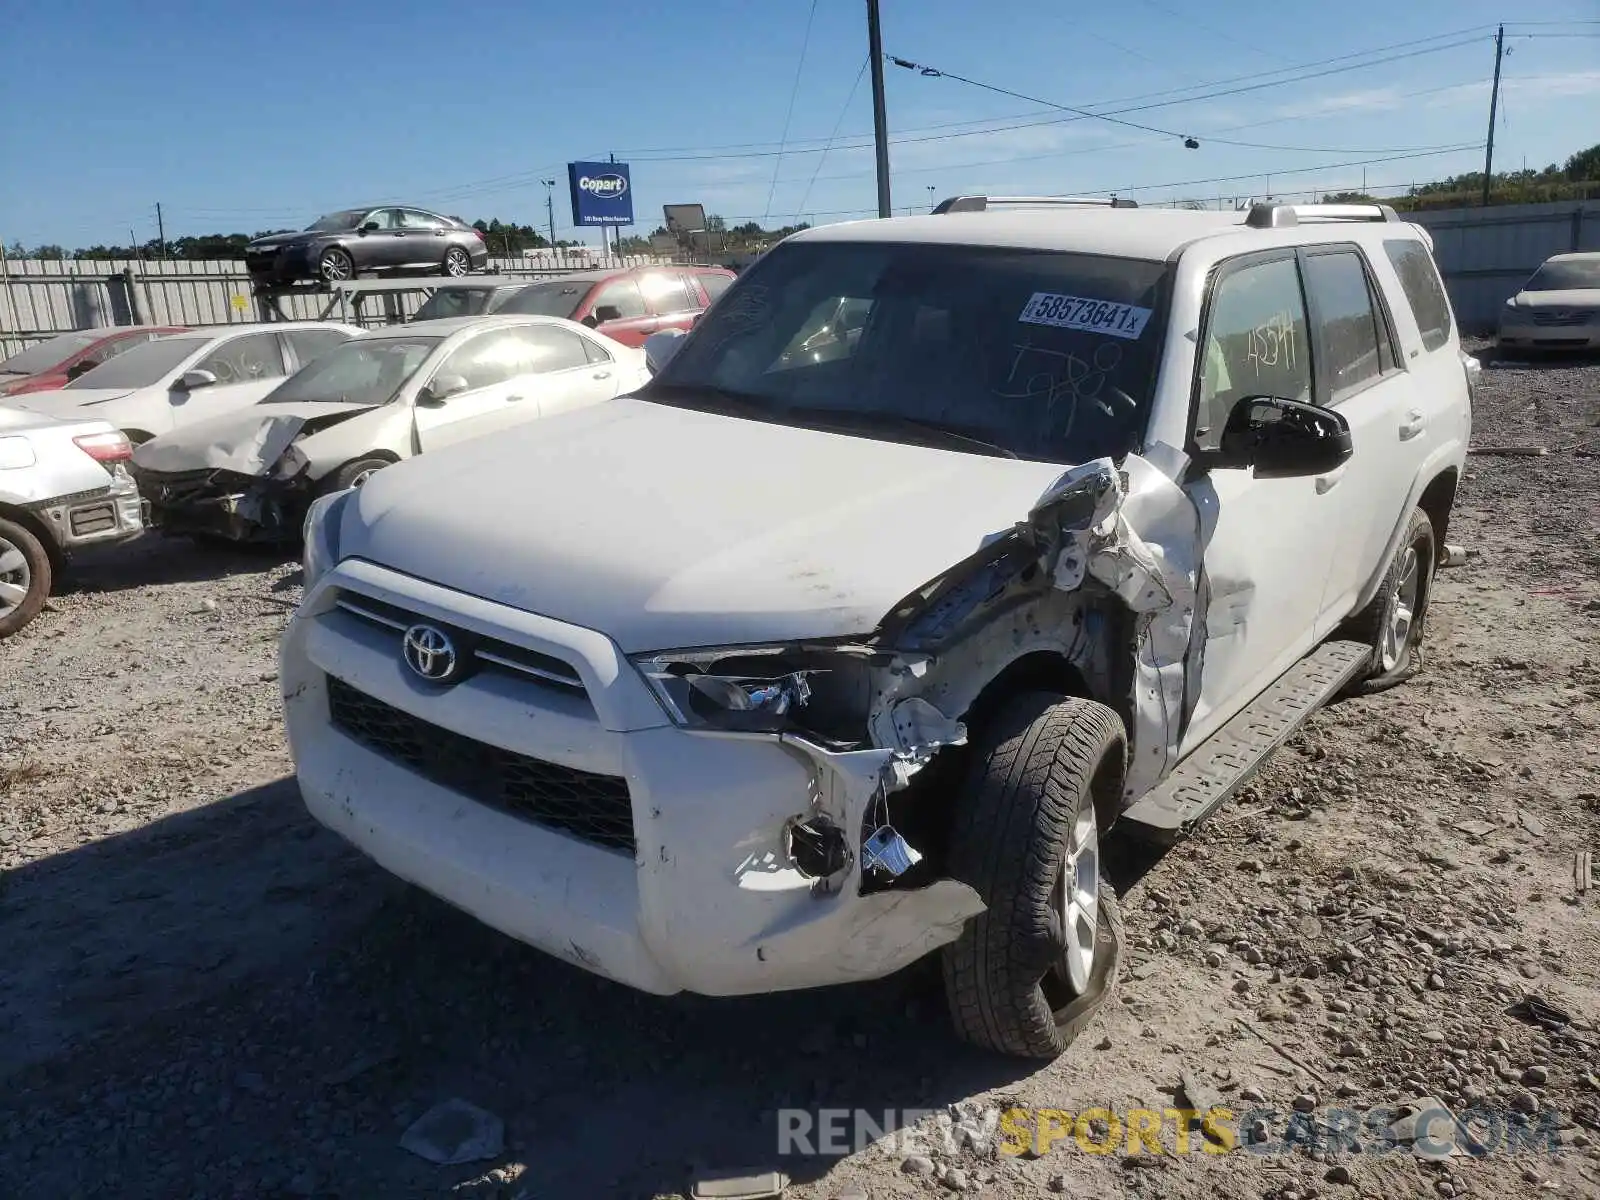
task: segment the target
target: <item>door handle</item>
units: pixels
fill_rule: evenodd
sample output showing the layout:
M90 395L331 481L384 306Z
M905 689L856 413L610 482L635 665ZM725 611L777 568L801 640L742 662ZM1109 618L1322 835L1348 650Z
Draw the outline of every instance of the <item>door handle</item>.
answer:
M611 372L608 370L594 372L593 378L597 380L603 380L611 377Z
M1399 428L1398 434L1401 441L1409 440L1422 432L1425 426L1425 416L1420 410L1414 409L1407 414L1407 419Z
M1346 471L1346 466L1341 466L1332 471L1315 478L1315 486L1316 494L1321 495L1333 489L1342 479Z
M524 397L520 394L513 394L505 397L507 402L516 402L521 401Z

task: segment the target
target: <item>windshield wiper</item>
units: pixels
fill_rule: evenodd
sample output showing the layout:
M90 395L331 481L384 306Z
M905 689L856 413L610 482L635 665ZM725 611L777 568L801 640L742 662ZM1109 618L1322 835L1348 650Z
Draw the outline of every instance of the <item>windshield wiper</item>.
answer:
M1016 459L1020 456L1008 448L975 436L955 425L931 419L892 413L838 409L819 406L815 407L794 407L783 410L784 415L793 416L822 425L832 424L840 428L888 428L925 435L932 433L939 439L960 444L994 456Z

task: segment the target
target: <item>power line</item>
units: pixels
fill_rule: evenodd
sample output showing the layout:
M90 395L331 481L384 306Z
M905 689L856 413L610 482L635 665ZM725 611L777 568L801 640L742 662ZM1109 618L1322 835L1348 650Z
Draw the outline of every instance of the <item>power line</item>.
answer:
M811 0L803 37L801 50L787 108L783 130L775 163L763 220L770 216L771 207L790 127L801 80L817 5L817 0Z
M870 63L870 59L864 59L835 123L833 136L837 136L838 131L846 117ZM800 221L810 194L826 159L827 146L822 155L818 157L817 163L802 195L800 203L795 215L796 223Z
M1191 14L1178 12L1153 0L1142 0L1146 5L1204 31L1219 39L1231 42L1266 57L1282 59L1281 55L1263 49L1233 35L1224 32L1200 22Z

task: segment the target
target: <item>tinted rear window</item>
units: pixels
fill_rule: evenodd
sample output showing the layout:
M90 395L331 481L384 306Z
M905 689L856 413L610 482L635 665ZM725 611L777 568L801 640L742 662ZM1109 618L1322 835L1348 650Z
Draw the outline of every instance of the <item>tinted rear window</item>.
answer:
M556 281L552 280L529 285L501 307L499 311L503 313L549 316L571 319L582 301L593 285L592 280L570 281Z
M80 351L106 335L105 331L87 331L55 337L26 349L0 363L0 373L27 375L45 371Z
M1452 322L1448 300L1431 254L1421 243L1410 240L1385 240L1385 250L1398 275L1405 295L1415 315L1425 348L1431 351L1442 348L1449 340Z

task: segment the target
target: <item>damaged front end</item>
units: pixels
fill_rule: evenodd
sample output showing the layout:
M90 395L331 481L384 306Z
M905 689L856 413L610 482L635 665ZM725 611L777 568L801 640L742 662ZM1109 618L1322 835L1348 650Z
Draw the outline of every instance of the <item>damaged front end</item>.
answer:
M755 854L735 871L739 887L766 890L808 889L818 898L847 895L918 920L931 948L951 939L982 904L972 889L947 877L944 863L951 808L966 772L967 720L981 720L985 705L1021 683L1057 688L1105 703L1123 717L1132 750L1128 792L1147 788L1175 760L1186 704L1186 662L1198 644L1192 634L1199 534L1193 508L1171 480L1132 454L1121 467L1106 458L1065 472L1016 526L990 536L973 554L896 605L873 633L845 644L737 648L637 659L637 664L678 725L711 731L771 734L811 767L811 805L788 819L779 839L783 855ZM922 897L910 911L898 907L907 894Z
M241 543L268 544L290 544L298 537L305 513L316 491L303 475L287 478L253 476L222 469L162 472L134 468L141 495L149 504L151 526L167 535L215 537Z

